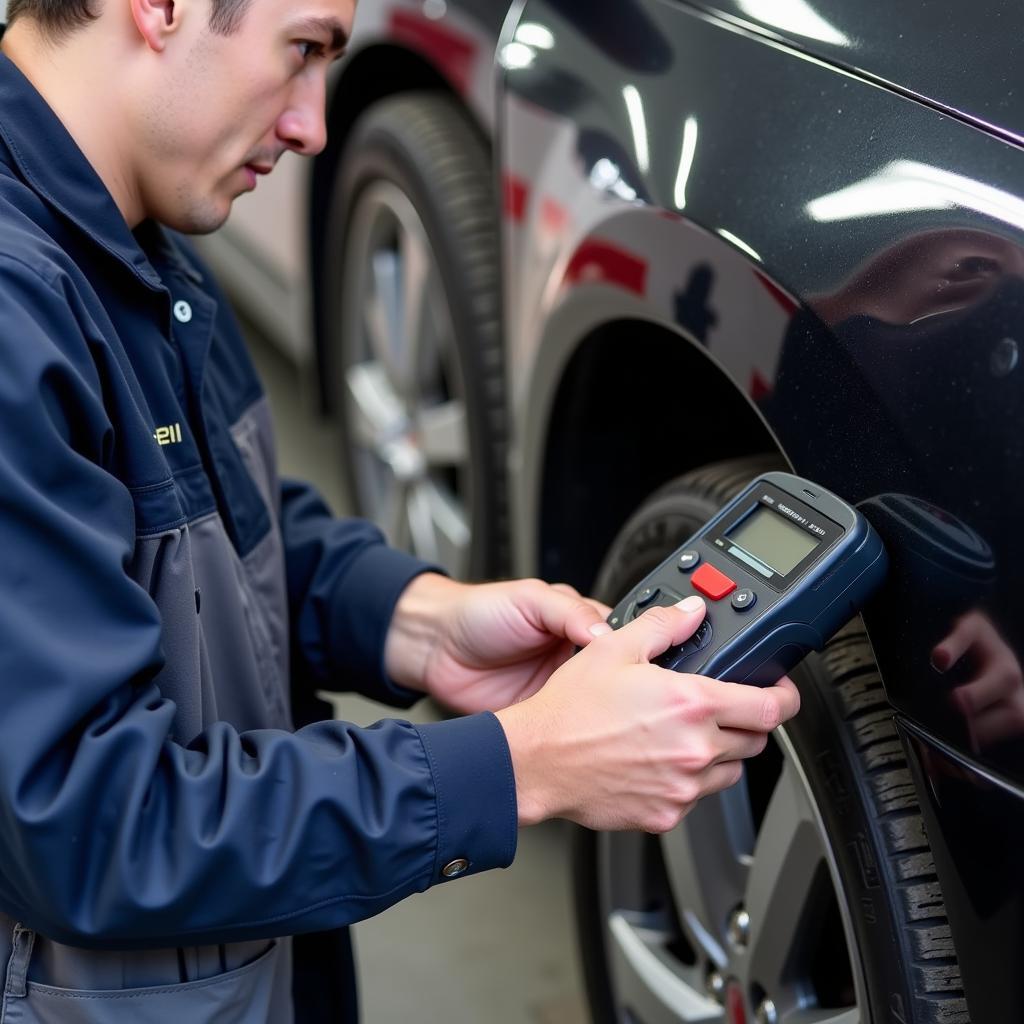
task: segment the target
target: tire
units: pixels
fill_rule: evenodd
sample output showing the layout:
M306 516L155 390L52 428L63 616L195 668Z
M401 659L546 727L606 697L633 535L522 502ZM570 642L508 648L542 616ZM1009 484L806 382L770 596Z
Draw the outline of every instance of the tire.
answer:
M508 572L508 502L505 470L506 411L500 317L500 271L497 214L488 150L456 101L441 93L415 92L386 98L367 109L354 125L338 165L330 200L322 295L328 399L341 428L341 467L357 512L379 523L392 542L444 567L457 578L486 578Z
M792 673L803 697L801 714L776 733L763 755L746 763L744 779L729 791L703 799L675 831L663 837L578 831L574 850L577 921L584 973L595 1023L662 1024L668 1021L735 1022L814 1021L823 1024L968 1024L969 1020L945 910L908 767L859 617ZM746 459L716 464L681 477L651 497L620 531L599 574L595 595L613 604L757 474L779 466L776 460Z

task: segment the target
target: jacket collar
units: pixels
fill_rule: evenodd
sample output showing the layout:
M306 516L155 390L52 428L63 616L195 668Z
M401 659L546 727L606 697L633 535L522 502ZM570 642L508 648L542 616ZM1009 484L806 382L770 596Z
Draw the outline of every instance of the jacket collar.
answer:
M58 211L150 288L163 290L163 283L138 243L105 185L57 116L30 82L7 56L0 52L0 135L22 177L43 200Z

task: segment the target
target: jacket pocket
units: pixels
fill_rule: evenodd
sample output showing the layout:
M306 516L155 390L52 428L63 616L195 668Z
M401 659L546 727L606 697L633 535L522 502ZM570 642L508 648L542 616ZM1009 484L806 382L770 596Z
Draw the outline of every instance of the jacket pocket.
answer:
M4 1001L3 1024L182 1024L273 1024L290 1019L287 972L279 943L273 942L265 952L244 966L210 978L186 983L137 988L93 990L62 988L29 981L24 987L24 995L14 996L8 992Z

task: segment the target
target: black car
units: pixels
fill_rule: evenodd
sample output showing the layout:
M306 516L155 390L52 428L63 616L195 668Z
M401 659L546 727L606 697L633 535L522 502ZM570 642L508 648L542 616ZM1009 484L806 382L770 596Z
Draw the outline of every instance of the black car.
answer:
M1009 1024L1024 1018L1024 914L1018 858L1024 846L1024 614L1015 571L1024 567L1024 432L1020 424L1024 312L1024 83L1017 62L1024 10L1003 0L896 5L870 0L621 0L501 2L362 0L353 46L332 93L331 144L281 208L301 214L293 276L263 275L285 293L308 271L313 344L301 354L317 372L325 405L347 428L344 466L360 506L402 541L471 577L512 572L568 581L613 603L760 470L786 466L858 504L887 542L892 570L879 600L796 672L804 708L733 789L703 801L669 836L580 834L577 869L580 941L595 1021L814 1024ZM258 268L251 204L227 232ZM259 298L281 312L266 282Z

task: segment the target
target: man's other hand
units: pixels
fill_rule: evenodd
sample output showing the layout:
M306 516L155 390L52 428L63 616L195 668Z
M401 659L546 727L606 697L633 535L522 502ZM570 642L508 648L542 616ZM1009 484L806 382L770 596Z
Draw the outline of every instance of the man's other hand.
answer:
M535 694L575 650L612 631L604 621L610 610L605 605L584 597L566 584L549 584L533 579L473 585L458 583L435 574L425 574L411 581L398 602L385 647L385 662L390 676L401 685L427 692L449 708L466 713L506 708Z

